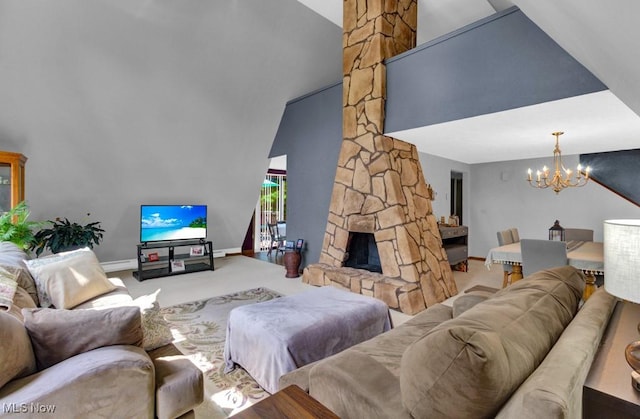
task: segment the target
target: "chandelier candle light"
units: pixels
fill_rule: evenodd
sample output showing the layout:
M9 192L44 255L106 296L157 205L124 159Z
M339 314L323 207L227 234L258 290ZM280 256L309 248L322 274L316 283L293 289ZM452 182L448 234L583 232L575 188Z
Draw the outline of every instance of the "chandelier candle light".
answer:
M583 186L588 182L589 178L590 167L586 167L583 174L581 165L577 165L577 175L573 178L574 172L570 169L565 168L562 162L561 152L559 146L559 137L564 132L556 132L552 133L556 138L556 144L553 152L554 156L554 164L555 170L552 178L549 177L550 173L550 169L545 165L541 171L537 169L535 184L534 182L531 168L528 169L528 173L527 180L532 187L543 189L551 187L557 194L566 187L579 187ZM562 172L564 170L564 178Z

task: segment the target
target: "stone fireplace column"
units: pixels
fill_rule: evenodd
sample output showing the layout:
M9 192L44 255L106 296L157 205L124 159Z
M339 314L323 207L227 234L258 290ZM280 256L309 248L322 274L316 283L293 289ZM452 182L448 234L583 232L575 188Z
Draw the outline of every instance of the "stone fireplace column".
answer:
M417 0L344 0L343 37L343 139L334 184L327 225L319 263L305 268L304 280L315 285L332 284L381 299L391 307L412 314L456 294L457 290L445 252L442 246L436 219L433 214L427 186L422 172L416 147L412 144L383 135L384 130L386 87L386 67L384 60L416 46ZM351 233L372 233L375 237L383 274L370 273L357 269L343 267L347 254L347 247Z

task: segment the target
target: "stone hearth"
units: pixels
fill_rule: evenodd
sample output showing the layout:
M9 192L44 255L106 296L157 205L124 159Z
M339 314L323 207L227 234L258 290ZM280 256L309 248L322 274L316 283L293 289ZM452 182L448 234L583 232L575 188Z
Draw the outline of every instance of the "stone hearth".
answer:
M381 299L391 307L412 314L458 293L441 240L436 220L432 212L430 197L420 164L416 146L384 135L384 110L386 95L386 69L384 60L416 46L417 0L345 0L343 31L343 138L333 190L326 230L319 263L305 267L303 281L316 285L332 285ZM374 235L382 268L382 274L344 266L350 233L369 233Z

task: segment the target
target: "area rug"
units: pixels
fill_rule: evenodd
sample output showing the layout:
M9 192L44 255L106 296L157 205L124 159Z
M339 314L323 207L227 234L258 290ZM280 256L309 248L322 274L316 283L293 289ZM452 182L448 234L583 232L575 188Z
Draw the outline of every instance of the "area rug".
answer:
M161 309L163 316L170 326L174 337L174 345L196 365L203 371L205 386L205 400L196 410L196 418L225 418L257 402L269 395L242 368L237 368L228 374L223 373L225 365L223 356L227 322L230 311L235 307L269 300L280 297L280 293L264 288L255 288L226 295L173 306Z

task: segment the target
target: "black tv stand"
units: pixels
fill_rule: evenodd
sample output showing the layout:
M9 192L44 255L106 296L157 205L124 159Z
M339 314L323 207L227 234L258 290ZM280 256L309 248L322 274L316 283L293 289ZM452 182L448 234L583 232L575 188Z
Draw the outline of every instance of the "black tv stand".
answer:
M187 240L156 242L145 242L137 245L137 262L138 270L132 273L139 282L147 279L182 274L202 271L207 270L214 270L214 265L212 247L212 242L201 239ZM176 248L190 247L189 252L176 252ZM167 249L167 251L159 252L153 250ZM158 258L156 259L149 255L154 255ZM200 250L201 254L195 251Z

